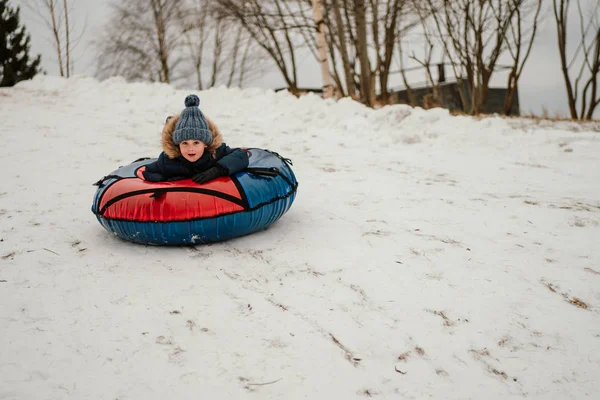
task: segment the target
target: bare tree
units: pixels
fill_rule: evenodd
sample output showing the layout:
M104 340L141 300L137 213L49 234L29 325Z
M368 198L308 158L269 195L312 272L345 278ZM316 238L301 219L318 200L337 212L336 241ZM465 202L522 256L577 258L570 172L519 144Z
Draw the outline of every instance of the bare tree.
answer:
M275 63L292 93L298 94L298 67L296 57L297 50L306 43L299 34L298 28L307 28L314 29L314 24L307 24L303 21L299 25L290 11L288 2L284 0L272 0L268 1L256 0L220 0L218 10L222 17L236 20L253 39L269 56ZM306 7L311 7L309 2ZM296 3L301 6L301 2Z
M348 79L353 76L350 66L351 62L343 62L348 59L348 51L346 43L345 28L343 23L334 23L331 13L337 9L337 16L341 21L341 17L338 0L285 0L283 4L293 23L293 34L301 37L305 45L310 51L315 59L321 65L321 75L330 83L332 78L335 82L335 91L342 96L349 92L354 98L355 92L354 79ZM341 76L338 70L338 52L341 56L346 81L350 86L349 91L345 91ZM308 15L306 5L312 3L312 17ZM345 2L350 0L340 0Z
M97 74L101 77L120 75L128 79L137 80L146 80L172 83L184 77L176 73L180 65L184 60L179 50L183 45L181 33L182 26L181 22L184 0L123 0L112 3L112 15L104 35L97 43L100 54Z
M404 66L404 60L403 51L402 40L398 40L398 49L399 63L400 71L404 85L405 86L408 99L408 103L412 106L420 106L417 101L414 95L413 89L410 85L406 72L408 71Z
M204 51L206 44L209 39L208 29L209 19L209 9L202 0L198 0L193 3L189 13L184 13L183 32L185 37L185 41L193 64L196 77L196 85L199 90L203 90L202 63L204 56Z
M70 59L71 54L70 43L69 14L69 10L67 0L63 0L63 8L65 20L65 39L66 43L65 50L66 59L65 63L66 69L66 76L69 78L71 70L71 57Z
M26 0L25 5L36 14L50 31L52 35L52 43L56 53L60 76L69 78L73 73L74 69L73 52L79 43L85 31L85 22L80 30L75 27L73 19L69 17L73 15L73 4L71 0Z
M264 49L277 66L292 93L298 90L297 58L303 48L309 49L321 66L323 76L331 75L334 79L339 92L360 99L366 104L373 106L376 102L376 87L378 83L382 103L388 103L388 82L397 41L397 36L403 32L398 22L408 14L402 12L410 1L404 0L221 0L218 7L220 15L238 21L258 45ZM320 23L321 19L328 29L323 29L325 34L321 34ZM321 10L318 3L322 4L323 16L313 13ZM343 75L338 72L340 65L343 69ZM324 60L332 63L326 67ZM315 30L315 18L319 27Z
M331 78L328 59L324 19L323 14L321 0L312 0L314 20L316 26L317 44L319 55L319 61L321 68L323 84L322 86L324 98L329 98L333 96L334 89Z
M470 99L461 94L462 107L474 114L482 112L486 104L490 81L500 57L506 48L505 42L506 34L517 8L525 0L426 0L443 47L445 55L450 61L459 85L459 93L464 86L469 91Z
M540 14L542 4L542 0L533 0L529 1L511 0L514 4L515 9L515 13L510 22L510 28L507 32L506 39L506 43L507 49L510 54L512 61L508 78L504 107L504 113L509 116L512 112L513 105L519 79L525 64L529 56L536 35Z
M408 2L405 0L390 0L382 3L380 0L370 0L372 16L372 36L375 48L376 65L375 70L379 80L379 89L382 103L387 105L389 96L388 91L388 82L393 58L398 41L398 37L403 35L406 29L413 25L410 23L401 26L400 22L401 18L410 15L406 12Z
M367 37L366 20L366 6L364 0L354 0L355 14L356 47L360 64L360 73L361 99L364 104L371 106L375 104L375 92L371 80L371 76L372 74L368 51Z
M376 72L372 70L369 55L369 39L368 24L369 4L363 0L330 0L333 18L327 18L327 24L330 32L336 32L335 36L330 34L331 43L330 52L335 59L335 52L340 52L344 71L344 75L347 88L346 92L354 98L358 98L364 103L371 106L375 103L375 94L374 77ZM339 75L334 71L340 82ZM354 93L357 88L359 93ZM344 91L340 85L340 90Z
M413 49L407 57L416 62L419 66L404 68L404 57L403 42L410 42L414 44L421 41L413 36L407 39L403 33L399 32L396 35L400 65L400 70L407 93L410 104L414 106L422 106L426 108L432 107L441 103L439 91L439 82L434 81L431 69L433 64L432 60L438 39L435 35L431 26L428 22L431 12L427 6L423 6L420 1L415 1L412 5L412 11L418 18L418 27L412 21L408 27L400 28L404 31L417 27L419 38L423 37L423 45L422 54L417 55ZM428 103L417 101L409 84L406 72L422 69L425 71L426 85L431 92L424 96Z
M377 102L385 104L389 102L389 82L394 56L397 51L398 37L406 33L419 20L412 18L409 0L366 0L328 0L331 16L326 19L329 29L333 45L330 49L332 59L336 58L334 53L339 53L344 71L344 79L348 88L347 92L354 97L355 88L358 88L360 99L367 104L373 105ZM377 87L379 91L379 99L375 95Z
M413 51L409 58L415 61L425 70L426 82L427 87L431 88L431 100L428 108L434 104L440 103L439 94L439 82L434 81L431 69L432 65L432 60L435 45L429 32L425 29L424 34L425 42L423 52L423 58L418 57ZM406 84L407 78L403 69L403 78Z
M330 27L335 26L335 35L332 34L331 43L335 45L337 38L337 48L340 52L346 85L347 90L346 92L351 98L356 98L356 86L354 80L353 66L350 61L346 37L346 33L343 22L338 0L331 0L331 6L335 20L335 24L329 23ZM335 52L332 45L330 48L330 52L333 56ZM338 90L343 90L341 84L338 84Z
M600 3L596 2L590 9L583 11L580 0L576 0L580 26L580 40L576 49L569 60L567 45L568 14L571 0L553 0L553 7L557 29L560 60L567 93L570 113L573 119L592 119L595 109L600 102L600 95L598 91L598 80L600 73ZM570 70L577 68L572 78Z
M183 14L183 33L186 45L196 78L196 85L199 90L219 84L233 85L236 80L238 86L242 86L243 77L256 73L260 64L257 60L249 56L247 49L255 46L236 20L227 19L215 12L215 0L194 0ZM251 64L247 61L251 60L258 62ZM236 32L232 36L231 32Z

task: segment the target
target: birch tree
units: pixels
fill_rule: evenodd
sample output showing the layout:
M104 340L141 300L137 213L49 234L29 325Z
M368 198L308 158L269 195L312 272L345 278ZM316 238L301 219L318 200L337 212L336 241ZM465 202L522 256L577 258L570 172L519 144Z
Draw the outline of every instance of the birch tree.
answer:
M319 58L319 62L321 67L323 96L325 98L329 98L333 96L333 86L331 78L328 59L325 29L321 0L312 0L313 14L316 27L317 43Z

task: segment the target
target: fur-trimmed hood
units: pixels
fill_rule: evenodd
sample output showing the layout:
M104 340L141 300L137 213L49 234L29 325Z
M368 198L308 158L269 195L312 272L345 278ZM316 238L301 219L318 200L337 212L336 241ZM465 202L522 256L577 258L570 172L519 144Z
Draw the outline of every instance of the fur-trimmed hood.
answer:
M173 142L173 135L177 122L179 119L179 115L169 118L164 127L162 133L162 147L165 154L171 159L172 159L182 156L178 145ZM215 156L216 149L220 147L223 142L222 136L218 128L214 122L208 118L206 119L212 134L212 143L207 148L208 153L213 157Z

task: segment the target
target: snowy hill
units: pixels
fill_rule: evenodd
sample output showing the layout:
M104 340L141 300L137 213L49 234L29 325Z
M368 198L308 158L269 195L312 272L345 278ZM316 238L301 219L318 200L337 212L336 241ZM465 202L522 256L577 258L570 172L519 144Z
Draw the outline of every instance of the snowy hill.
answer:
M266 147L292 159L300 187L292 209L266 231L211 246L165 248L137 245L117 239L102 228L90 210L95 180L140 157L156 157L160 151L160 131L166 116L182 111L185 92L160 84L128 84L118 78L101 83L89 78L62 79L42 77L0 92L0 172L0 337L0 399L344 399L369 397L403 399L571 399L594 398L600 391L600 136L597 125L541 124L519 119L452 117L444 109L422 110L400 105L373 111L349 100L335 102L261 90L210 89L199 93L202 110L219 125L229 146Z

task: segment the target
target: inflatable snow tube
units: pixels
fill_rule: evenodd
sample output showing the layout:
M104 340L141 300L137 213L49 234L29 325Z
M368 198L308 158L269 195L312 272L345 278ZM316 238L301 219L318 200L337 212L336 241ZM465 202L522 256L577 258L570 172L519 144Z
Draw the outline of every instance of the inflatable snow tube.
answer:
M204 184L196 184L190 178L167 182L151 182L143 180L141 173L145 166L157 159L141 159L120 168L95 183L98 187L91 210L105 229L121 238L138 243L158 245L192 245L221 241L249 234L268 227L289 210L295 198L298 183L291 167L291 161L274 152L262 149L249 148L249 168L229 177L221 177Z

